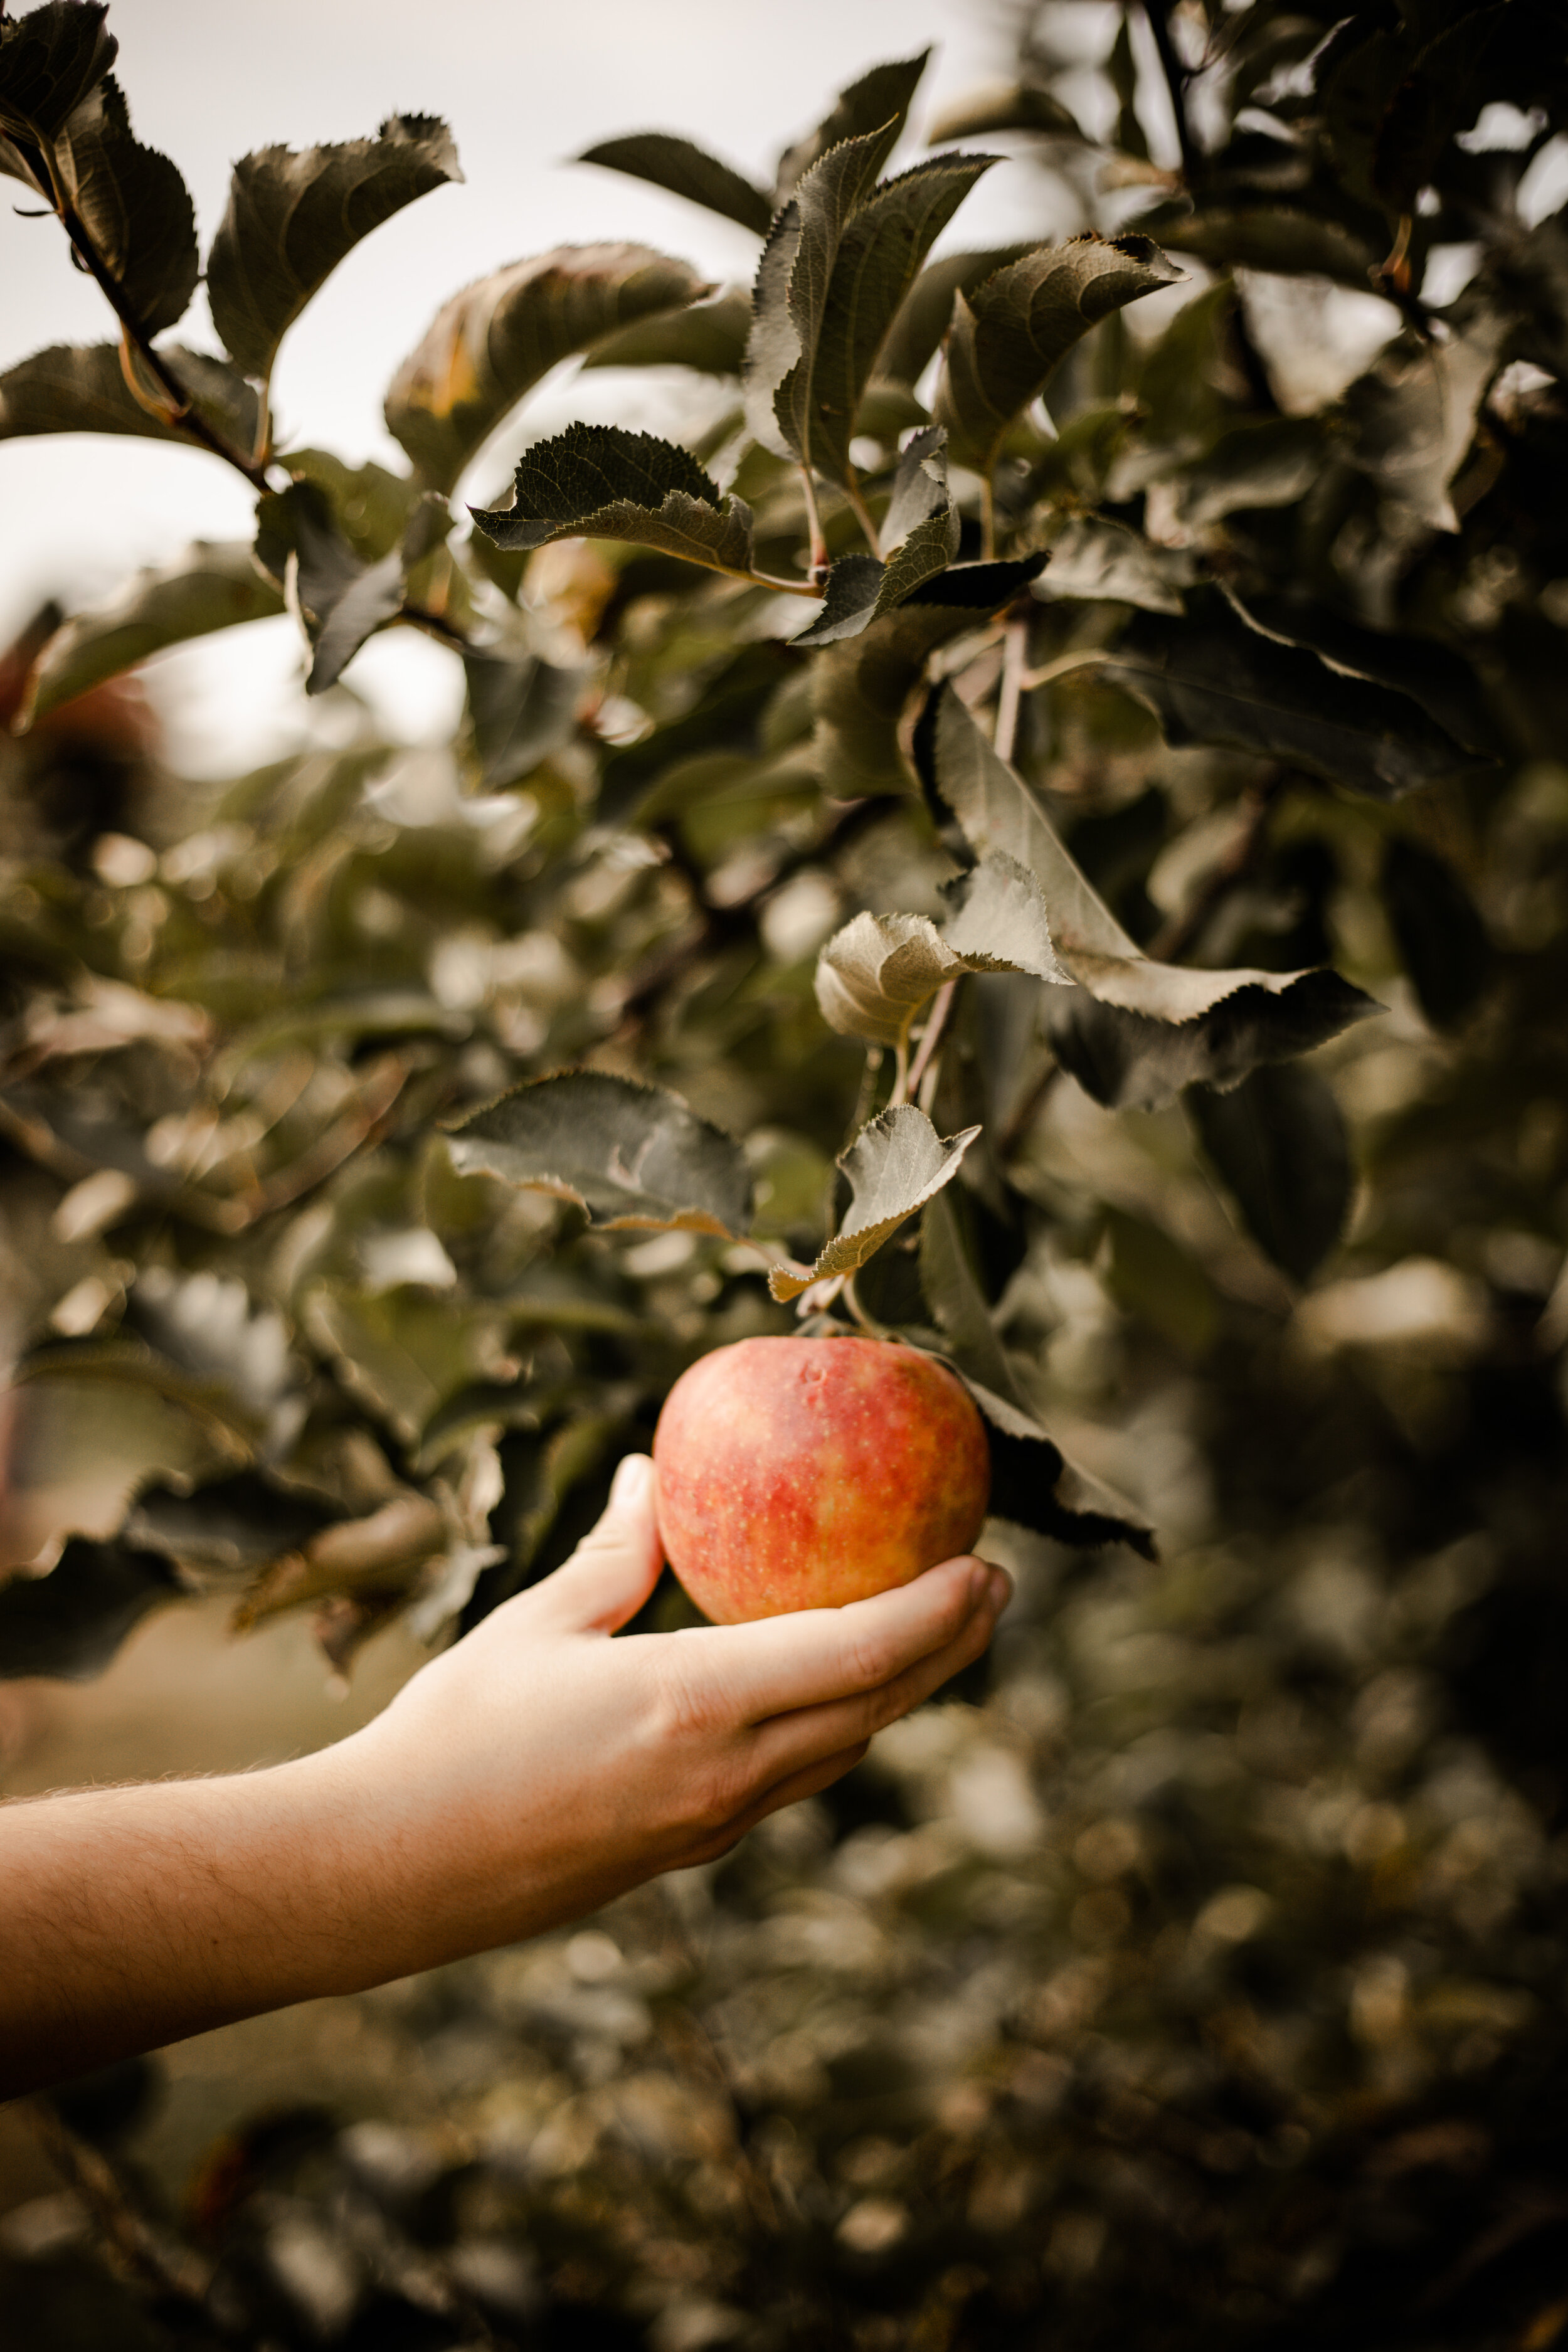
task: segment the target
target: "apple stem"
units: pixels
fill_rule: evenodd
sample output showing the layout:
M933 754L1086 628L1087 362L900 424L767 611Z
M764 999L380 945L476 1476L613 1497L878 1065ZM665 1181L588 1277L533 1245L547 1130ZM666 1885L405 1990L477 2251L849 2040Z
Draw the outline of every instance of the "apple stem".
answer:
M845 1277L842 1295L856 1321L868 1335L878 1339L891 1340L898 1339L900 1335L879 1322L868 1312L858 1296L854 1274Z

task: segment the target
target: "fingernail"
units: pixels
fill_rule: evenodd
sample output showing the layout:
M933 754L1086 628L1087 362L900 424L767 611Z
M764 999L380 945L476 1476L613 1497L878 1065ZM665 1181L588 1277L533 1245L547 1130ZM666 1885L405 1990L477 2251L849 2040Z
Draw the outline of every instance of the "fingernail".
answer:
M650 1457L641 1454L631 1454L623 1458L617 1466L613 1478L609 1498L612 1507L629 1508L642 1503L648 1490L653 1466Z
M972 1566L968 1580L967 1592L968 1605L972 1611L983 1604L989 1589L991 1570L984 1562L976 1560Z
M1004 1612L1012 1598L1014 1588L1012 1577L1001 1568L993 1566L989 1571L989 1601L994 1612L998 1615Z

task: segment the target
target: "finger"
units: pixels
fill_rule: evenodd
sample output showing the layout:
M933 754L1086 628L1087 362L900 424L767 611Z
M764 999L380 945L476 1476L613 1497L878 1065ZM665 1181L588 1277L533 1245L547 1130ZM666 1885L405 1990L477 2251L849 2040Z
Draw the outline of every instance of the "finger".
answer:
M628 1455L617 1465L605 1513L564 1564L536 1591L558 1620L576 1630L611 1633L630 1620L651 1594L663 1562L656 1522L654 1465L647 1455Z
M1011 1581L1001 1570L990 1570L984 1601L952 1640L875 1688L781 1717L757 1727L752 1769L766 1783L812 1767L816 1762L867 1740L927 1698L977 1658L989 1643L998 1617L1011 1595Z
M984 1600L989 1572L984 1564L967 1555L942 1563L900 1587L842 1608L804 1611L731 1626L693 1629L679 1637L697 1653L682 1658L683 1671L721 1688L738 1721L754 1723L879 1686L955 1638Z

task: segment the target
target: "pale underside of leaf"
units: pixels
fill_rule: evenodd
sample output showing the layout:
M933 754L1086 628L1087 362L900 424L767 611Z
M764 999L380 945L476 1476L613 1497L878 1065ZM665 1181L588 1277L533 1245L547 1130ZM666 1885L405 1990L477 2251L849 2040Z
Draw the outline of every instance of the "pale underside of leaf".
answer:
M938 699L932 741L936 785L977 854L1004 851L1034 874L1043 892L1057 957L1079 987L1068 996L1047 1001L1047 1028L1059 1058L1100 1102L1156 1107L1198 1078L1221 1087L1235 1084L1257 1063L1300 1054L1378 1009L1373 1000L1330 971L1274 971L1251 968L1209 971L1169 965L1146 957L1117 922L1063 845L1028 786L996 753L950 687Z
M837 1032L901 1048L919 1008L946 982L967 971L1024 972L1045 982L1072 984L1053 953L1042 895L1034 876L1004 852L987 856L967 879L967 897L943 933L926 916L859 914L826 943L818 960L815 989L823 1015Z
M981 1131L976 1126L943 1139L922 1112L907 1104L886 1110L868 1124L837 1163L851 1185L851 1202L839 1234L827 1243L812 1267L773 1267L768 1279L772 1296L781 1302L798 1297L816 1280L851 1274L867 1262L899 1226L955 1176L965 1152Z
M531 1083L465 1119L449 1131L448 1150L459 1173L492 1175L510 1184L576 1202L596 1226L687 1230L727 1236L743 1235L751 1222L751 1175L742 1147L668 1091L599 1072L573 1072Z

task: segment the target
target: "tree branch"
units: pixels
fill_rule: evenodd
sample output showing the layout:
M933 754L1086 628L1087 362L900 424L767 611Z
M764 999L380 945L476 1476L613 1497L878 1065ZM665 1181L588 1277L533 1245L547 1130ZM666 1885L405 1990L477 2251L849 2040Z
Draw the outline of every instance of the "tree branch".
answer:
M1203 159L1193 136L1185 104L1185 87L1189 72L1177 57L1171 37L1167 12L1161 0L1141 0L1169 94L1180 152L1183 176L1190 190L1202 170Z
M121 288L97 251L82 220L62 194L57 198L57 210L73 247L121 321L124 335L168 396L173 414L169 422L236 469L259 492L268 488L266 467L243 454L201 415L189 391L167 360L159 353L125 298Z

